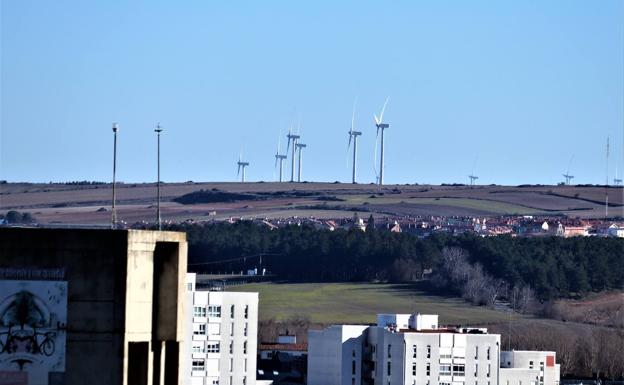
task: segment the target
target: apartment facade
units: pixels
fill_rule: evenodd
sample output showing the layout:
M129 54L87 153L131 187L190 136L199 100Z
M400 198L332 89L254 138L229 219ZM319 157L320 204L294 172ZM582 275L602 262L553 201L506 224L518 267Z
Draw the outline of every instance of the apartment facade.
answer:
M258 293L250 293L196 290L195 283L195 274L189 273L187 277L187 289L188 303L192 305L187 313L187 321L190 326L187 340L191 342L187 346L188 363L187 372L189 385L255 385L256 379L257 331L258 309Z
M439 328L437 315L379 314L376 326L354 325L335 325L320 331L309 331L308 378L309 385L506 385L558 385L558 365L554 364L554 352L530 352L537 354L534 359L535 366L529 369L529 360L520 354L500 355L500 335L487 333L485 328ZM552 362L552 370L547 375L545 371L540 372L538 356L543 358L544 365ZM505 365L500 362L504 357Z

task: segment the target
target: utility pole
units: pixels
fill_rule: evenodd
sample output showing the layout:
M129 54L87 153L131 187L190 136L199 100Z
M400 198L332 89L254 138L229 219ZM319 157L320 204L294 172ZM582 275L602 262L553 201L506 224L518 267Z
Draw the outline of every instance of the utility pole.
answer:
M112 128L114 135L113 161L113 169L112 192L112 198L111 221L111 227L113 230L116 226L117 221L116 210L116 156L117 140L118 124L114 122Z
M162 230L161 221L160 199L161 201L160 185L160 135L163 130L158 122L155 130L154 130L157 134L157 220L158 230Z

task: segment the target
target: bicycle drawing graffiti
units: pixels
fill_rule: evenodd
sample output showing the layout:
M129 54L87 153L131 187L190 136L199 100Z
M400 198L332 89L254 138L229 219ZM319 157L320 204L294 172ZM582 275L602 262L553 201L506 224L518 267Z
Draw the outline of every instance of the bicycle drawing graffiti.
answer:
M29 384L47 383L48 372L64 372L65 360L65 348L67 313L67 283L63 281L22 281L0 280L0 338L0 371L28 372Z

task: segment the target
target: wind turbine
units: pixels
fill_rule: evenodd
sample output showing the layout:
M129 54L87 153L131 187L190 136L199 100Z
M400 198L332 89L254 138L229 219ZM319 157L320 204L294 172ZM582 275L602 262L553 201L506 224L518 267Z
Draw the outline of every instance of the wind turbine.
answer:
M289 129L289 133L287 135L288 142L287 147L287 151L288 153L288 149L291 147L291 143L292 141L291 158L291 177L289 181L294 182L295 159L295 155L296 145L297 142L300 137L300 135L292 133L292 125Z
M241 182L245 182L245 167L249 166L249 162L244 162L242 159L242 151L240 155L239 153L239 159L237 163L238 167L237 176L241 175ZM241 169L242 171L242 176L241 173Z
M355 110L357 101L357 98L353 106L352 120L350 129L348 133L349 135L349 139L348 150L353 139L353 154L352 175L352 183L356 184L357 156L357 137L363 134L360 132L354 130Z
M563 174L563 175L565 179L565 183L566 185L570 185L571 180L575 177L574 176L569 174L571 173L569 171L571 163L574 157L574 154L573 154L570 159L569 161L567 170L565 174Z
M297 143L296 145L298 152L298 173L297 182L301 182L302 166L302 150L307 147L307 145L302 143Z
M479 177L475 175L474 171L478 157L477 155L474 160L472 170L470 175L468 176L470 180L470 186L474 186L476 181Z
M279 161L279 182L282 182L283 176L283 162L287 157L287 155L281 155L280 153L281 133L278 139L278 143L276 152L275 157L275 166L273 167L277 167Z
M384 135L385 129L389 127L389 124L383 123L383 115L387 104L389 99L389 95L386 99L381 111L380 116L374 115L374 118L377 130L377 137L379 137L379 133L381 128L381 139L380 162L380 168L378 177L378 181L379 185L383 185L384 161ZM377 151L375 146L375 156Z

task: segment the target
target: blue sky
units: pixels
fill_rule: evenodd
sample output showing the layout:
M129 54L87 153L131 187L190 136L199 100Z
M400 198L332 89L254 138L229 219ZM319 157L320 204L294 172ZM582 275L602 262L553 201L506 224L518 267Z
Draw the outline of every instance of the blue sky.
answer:
M112 122L119 122L118 180L131 182L156 180L156 139L153 129L158 121L164 128L161 160L163 181L234 181L240 148L249 162L248 180L274 180L274 155L280 131L284 140L288 126L300 119L303 141L307 143L303 166L303 179L317 181L348 181L347 144L353 102L357 96L356 127L360 132L359 181L374 182L373 157L375 134L373 115L390 95L385 117L387 122L385 179L387 183L466 183L476 158L476 172L486 184L557 183L574 153L571 171L577 183L605 183L605 137L611 136L610 180L617 166L624 172L624 2L620 0L484 1L131 1L1 1L1 109L0 179L23 181L111 180Z

